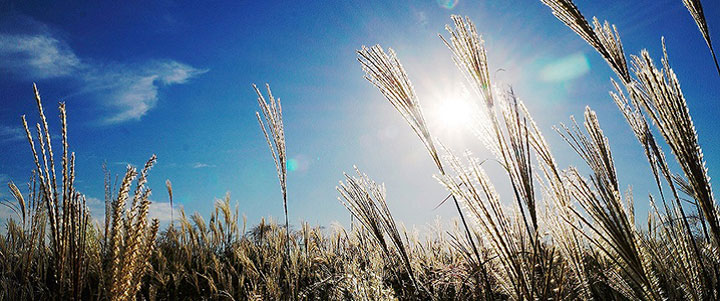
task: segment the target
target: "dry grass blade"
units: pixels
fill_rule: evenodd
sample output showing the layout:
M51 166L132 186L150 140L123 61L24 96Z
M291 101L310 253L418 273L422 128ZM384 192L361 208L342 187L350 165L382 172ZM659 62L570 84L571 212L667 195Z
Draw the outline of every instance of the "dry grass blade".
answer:
M606 20L602 26L596 18L593 18L593 27L591 27L572 0L540 0L546 5L551 8L553 14L581 37L601 54L615 72L627 83L631 80L619 35L614 25L611 26Z
M446 29L450 35L450 43L441 34L440 37L453 54L453 60L458 68L462 71L466 78L471 84L478 95L482 96L485 103L488 107L492 107L494 103L493 99L493 95L488 68L487 57L483 39L478 34L474 24L466 16L465 21L461 16L453 15L451 17L455 24L455 30L446 25Z
M174 219L173 200L173 195L172 184L170 180L168 178L165 183L166 184L166 188L169 196L169 201L171 216L171 224L173 223Z
M443 172L443 169L437 151L427 127L421 107L412 85L402 65L397 58L395 52L389 48L387 54L380 45L376 45L369 48L363 46L358 52L358 60L361 64L367 80L374 84L386 98L404 118L419 137L429 152L438 168Z
M491 271L502 291L516 299L533 299L537 293L533 274L536 266L532 263L533 259L532 243L521 218L512 218L505 213L506 210L501 203L500 197L481 165L482 162L466 154L468 164L465 168L460 160L448 152L448 161L458 177L444 176L437 177L441 183L459 199L469 211L479 227L480 236L489 244L488 249L491 256L497 257L497 267Z
M24 225L26 221L26 219L27 213L25 200L23 196L17 186L11 181L7 184L11 192L12 196L13 196L20 207L20 211L23 224Z
M690 13L692 17L696 23L710 51L715 64L716 69L720 76L720 65L718 65L718 61L713 48L706 19L704 13L702 4L700 0L683 0L684 4Z
M526 116L521 111L519 101L511 89L505 93L500 93L494 89L489 77L487 56L482 39L478 34L472 21L453 14L452 18L455 24L455 28L445 27L450 34L450 44L441 36L446 46L451 50L456 65L465 75L470 84L474 87L483 101L484 105L478 120L477 135L501 163L508 173L528 233L533 236L537 225L537 217L532 175L532 166L530 160L530 142ZM500 123L498 115L502 117L504 124Z

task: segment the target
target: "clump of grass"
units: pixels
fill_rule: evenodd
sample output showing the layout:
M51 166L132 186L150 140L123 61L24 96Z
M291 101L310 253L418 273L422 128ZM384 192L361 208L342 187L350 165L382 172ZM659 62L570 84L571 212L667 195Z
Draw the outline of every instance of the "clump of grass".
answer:
M678 181L687 193L696 200L695 206L700 213L700 224L707 240L717 245L716 227L717 213L707 172L695 129L677 77L670 67L663 38L663 69L659 70L655 67L648 52L643 50L639 56L631 56L633 77L615 64L609 64L622 79L624 87L631 99L626 98L620 86L613 81L616 92L610 93L644 149L652 170L667 216L656 218L667 220L669 225L663 232L667 235L674 234L681 247L668 247L681 256L672 258L678 265L683 264L697 273L679 273L669 278L680 278L681 287L686 288L682 295L686 298L702 296L716 296L717 290L712 288L719 267L705 262L700 245L707 243L696 239L680 199L673 179L680 179L671 174L663 152L655 139L645 116L649 116L673 152L688 181L682 180ZM585 36L590 35L586 27L578 26L584 19L572 2L573 1L543 1L551 7L556 16L583 37L607 59L608 50L598 46ZM684 1L703 33L703 22L702 7L699 1ZM673 207L666 204L660 179L661 175L669 187L675 202ZM695 286L705 287L700 294L687 288L693 281ZM682 227L675 226L675 220L682 220ZM574 17L568 19L569 11L575 11ZM619 52L616 61L626 56ZM708 236L706 227L711 228ZM670 286L665 289L670 290L675 287ZM676 231L683 228L683 232ZM621 46L616 49L622 50Z
M71 298L78 298L84 281L86 250L86 235L89 215L84 196L75 190L74 183L75 176L74 172L75 154L69 154L67 135L67 123L65 103L59 103L62 137L62 157L61 186L58 190L54 155L49 127L44 111L40 95L36 85L33 85L36 103L40 120L35 126L37 137L34 139L24 114L22 120L26 135L32 151L36 167L34 173L38 175L40 200L46 211L50 228L50 236L53 271L51 276L54 289ZM40 148L40 154L35 147L36 138ZM17 199L19 192L15 186L14 193ZM23 199L19 199L21 207L25 208ZM34 227L43 227L46 225L35 223ZM23 224L25 219L25 214L23 209ZM38 239L43 240L41 235Z
M399 257L405 268L413 287L417 290L416 294L421 294L423 289L417 282L410 260L410 254L405 244L395 221L387 205L385 187L381 184L377 184L362 173L356 168L358 177L353 177L345 174L346 183L341 183L337 189L341 195L343 204L361 224L364 228L372 234L375 242L382 250L386 260L395 260L396 256ZM393 247L391 250L386 240L386 236Z
M154 154L146 163L139 176L135 168L129 166L119 187L117 196L112 205L112 219L110 223L110 238L106 256L108 263L106 267L108 277L107 281L108 297L114 300L133 300L141 287L143 278L149 266L143 254L151 254L154 247L155 240L159 227L158 219L153 220L151 225L148 224L149 207L151 202L149 199L151 191L146 185L149 171L156 161L156 157ZM130 208L126 211L126 206L130 196L130 188L133 181L137 176L137 182Z
M628 193L626 203L623 202L618 180L608 140L603 134L594 111L586 107L585 116L585 127L588 135L583 134L573 119L573 130L564 127L563 138L570 144L591 169L593 173L590 178L590 184L573 168L568 171L572 195L595 223L591 223L578 212L574 211L583 222L597 235L593 237L586 235L589 241L616 263L620 270L626 277L618 278L615 272L608 272L608 278L612 280L610 284L630 298L654 300L662 299L663 292L652 270L649 256L635 226L632 199Z

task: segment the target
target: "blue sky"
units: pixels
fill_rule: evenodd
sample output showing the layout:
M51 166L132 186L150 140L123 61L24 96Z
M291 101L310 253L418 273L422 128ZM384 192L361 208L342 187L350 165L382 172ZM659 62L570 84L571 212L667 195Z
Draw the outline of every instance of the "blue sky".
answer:
M71 149L77 153L77 187L90 198L103 198L102 162L106 161L113 174L122 173L126 164L141 165L154 153L159 161L149 176L156 217L168 218L164 180L173 181L175 201L187 210L209 216L214 200L229 193L252 224L263 216L279 218L283 213L275 169L254 115L258 105L251 84L270 83L274 95L283 100L288 154L296 168L288 174L290 219L295 225L301 220L326 226L335 221L347 224L350 216L337 200L336 183L356 165L376 181L386 183L391 211L406 225L430 225L436 216L455 217L453 206L432 209L447 193L431 176L437 171L422 145L399 115L364 78L354 52L363 45L379 44L395 49L415 85L433 133L459 153L467 148L480 158L490 157L474 137L441 114L444 103L462 90L462 78L437 34L442 33L451 13L470 16L486 40L491 64L498 82L512 86L538 122L563 167L581 162L551 129L571 115L581 116L586 104L596 110L612 145L622 186L633 186L639 217L646 213L648 193L658 194L650 184L649 167L636 140L609 96L611 72L604 61L588 45L551 15L550 10L537 1L459 1L450 4L433 1L352 2L334 1L216 1L183 3L171 1L115 3L30 1L4 1L0 10L0 181L26 182L34 165L20 126L20 115L27 114L31 122L37 122L31 84L37 82L55 135L59 134L56 103L64 100L68 107ZM720 160L717 114L720 80L697 28L680 0L642 0L601 4L596 1L576 1L583 14L616 23L628 55L646 48L659 60L661 36L665 36L671 61L681 81L704 151L711 177L719 178ZM712 38L720 44L720 2L704 1ZM498 167L488 167L501 191L508 186ZM92 205L97 218L101 205L95 201Z

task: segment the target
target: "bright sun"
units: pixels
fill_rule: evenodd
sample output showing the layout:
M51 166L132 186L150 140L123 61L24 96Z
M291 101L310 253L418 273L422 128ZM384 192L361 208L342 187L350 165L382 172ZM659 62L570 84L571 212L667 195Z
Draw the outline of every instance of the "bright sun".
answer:
M438 121L442 127L449 131L455 131L462 130L471 125L473 113L473 107L466 96L455 96L442 100L437 108Z

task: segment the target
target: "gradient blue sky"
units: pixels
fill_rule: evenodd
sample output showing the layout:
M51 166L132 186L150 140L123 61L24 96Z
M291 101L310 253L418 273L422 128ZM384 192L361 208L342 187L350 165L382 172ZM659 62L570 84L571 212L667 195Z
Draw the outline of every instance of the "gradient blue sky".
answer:
M194 2L154 1L106 2L4 1L0 3L0 181L26 182L34 165L21 129L20 116L27 113L30 122L38 122L31 87L37 81L54 134L59 134L56 103L64 100L68 106L71 148L77 153L77 187L90 198L103 198L102 161L106 161L113 174L122 173L126 164L141 165L155 152L159 161L149 176L155 215L167 220L169 212L164 184L167 178L173 182L175 201L187 210L209 216L214 200L229 192L252 224L263 216L279 218L283 213L275 169L254 115L258 105L251 84L269 82L275 95L283 100L288 153L295 166L288 179L290 222L308 221L313 224L348 223L349 214L337 200L336 183L356 165L378 182L386 182L390 207L398 219L408 225L430 225L436 216L455 217L452 205L431 210L447 193L431 176L437 172L418 139L376 89L364 79L354 51L362 45L380 44L395 49L414 83L433 133L457 152L470 148L479 158L489 157L474 137L460 127L448 126L439 108L462 89L462 79L439 37L452 14L470 15L487 42L490 60L497 82L512 85L540 125L563 167L581 162L551 128L573 115L581 116L586 104L596 110L613 149L622 186L633 186L639 218L647 213L647 193L658 194L650 184L649 167L637 142L608 95L612 75L607 65L586 43L552 16L549 9L537 1L458 1L455 5L431 1L286 1L212 1ZM661 37L665 36L671 61L679 77L697 127L711 176L719 179L720 159L717 115L720 80L698 29L680 0L578 1L578 6L588 18L594 15L616 24L628 55L646 48L659 60ZM703 0L712 38L720 44L720 2ZM487 167L502 192L509 185L497 166ZM102 205L96 200L90 201L96 217L101 216Z

